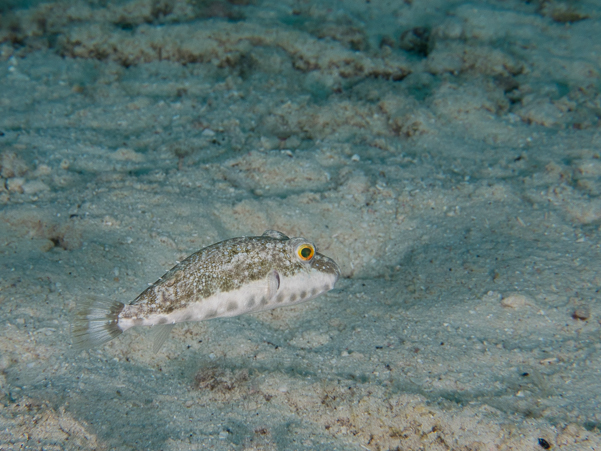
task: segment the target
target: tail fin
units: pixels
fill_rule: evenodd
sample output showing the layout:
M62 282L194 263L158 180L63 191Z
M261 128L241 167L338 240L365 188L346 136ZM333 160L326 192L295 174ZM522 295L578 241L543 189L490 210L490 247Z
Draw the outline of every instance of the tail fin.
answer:
M72 336L73 344L77 349L82 349L99 346L117 337L123 332L118 326L118 316L124 308L124 304L117 302L108 303L105 301L97 299L90 299L76 314L72 330Z

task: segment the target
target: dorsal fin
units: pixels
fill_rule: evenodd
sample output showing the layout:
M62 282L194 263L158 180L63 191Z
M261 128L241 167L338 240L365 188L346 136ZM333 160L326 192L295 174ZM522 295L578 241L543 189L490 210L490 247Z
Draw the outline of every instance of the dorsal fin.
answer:
M290 238L283 233L275 230L270 230L265 231L262 236L265 236L281 240L287 240Z

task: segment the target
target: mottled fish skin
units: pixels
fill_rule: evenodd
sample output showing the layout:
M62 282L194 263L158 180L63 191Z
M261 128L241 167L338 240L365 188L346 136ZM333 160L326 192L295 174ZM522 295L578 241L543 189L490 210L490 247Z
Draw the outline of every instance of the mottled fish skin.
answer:
M104 312L99 304L92 304L78 314L74 332L74 343L80 347L96 346L113 338L133 326L148 326L169 325L186 321L199 321L210 318L236 316L306 301L333 289L341 271L333 260L317 252L313 243L303 238L289 238L281 232L268 230L261 236L233 238L209 246L191 255L173 268L143 292L130 304L113 303ZM157 335L156 351L169 332Z

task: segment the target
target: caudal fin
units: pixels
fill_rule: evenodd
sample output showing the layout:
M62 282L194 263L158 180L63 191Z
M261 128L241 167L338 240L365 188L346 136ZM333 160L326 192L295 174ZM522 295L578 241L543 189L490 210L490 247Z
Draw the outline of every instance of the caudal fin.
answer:
M124 304L119 302L108 303L105 301L97 299L91 299L88 303L83 306L76 314L72 330L72 337L74 348L82 349L99 346L117 337L123 332L118 326L118 316L123 309Z

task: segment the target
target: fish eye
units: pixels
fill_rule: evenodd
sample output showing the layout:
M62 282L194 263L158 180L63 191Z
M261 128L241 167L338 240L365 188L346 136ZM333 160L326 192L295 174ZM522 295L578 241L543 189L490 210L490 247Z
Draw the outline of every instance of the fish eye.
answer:
M315 251L314 247L310 244L301 244L301 245L297 247L297 251L296 251L299 258L304 261L310 261L313 257L315 255Z

